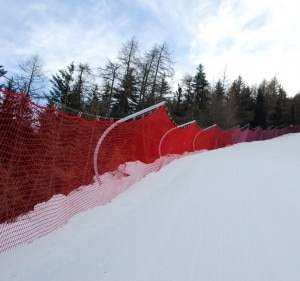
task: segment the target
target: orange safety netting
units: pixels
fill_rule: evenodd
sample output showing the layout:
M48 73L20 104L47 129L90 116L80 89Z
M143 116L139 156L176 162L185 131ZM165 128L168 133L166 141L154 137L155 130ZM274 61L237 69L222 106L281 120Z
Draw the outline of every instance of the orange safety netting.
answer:
M140 116L136 115L133 119L115 122L108 120L87 121L79 117L68 116L57 109L38 106L23 95L0 90L0 252L33 240L52 231L66 222L75 214L95 206L103 205L151 172L157 171L163 166L187 153L224 147L236 143L247 140L247 135L238 128L225 131L216 125L202 130L193 122L178 126L170 119L166 106L162 105ZM288 127L275 130L256 130L259 134L252 135L251 140L268 138L287 133L299 131L299 127Z

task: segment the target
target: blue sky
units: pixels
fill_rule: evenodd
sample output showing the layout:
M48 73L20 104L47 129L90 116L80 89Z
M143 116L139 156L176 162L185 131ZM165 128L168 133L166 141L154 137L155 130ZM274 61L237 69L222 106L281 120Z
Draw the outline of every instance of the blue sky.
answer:
M175 76L174 84L187 73L193 75L198 64L203 63L210 84L216 82L223 74L225 67L229 82L241 75L248 85L259 83L264 79L271 80L275 75L290 97L294 96L300 89L299 69L300 59L300 21L297 0L172 0L43 0L0 0L0 63L9 73L16 71L18 63L33 55L40 55L49 76L73 62L78 63L88 63L93 67L103 66L108 58L113 60L124 43L134 35L138 40L141 52L149 49L156 43L167 43L174 59Z

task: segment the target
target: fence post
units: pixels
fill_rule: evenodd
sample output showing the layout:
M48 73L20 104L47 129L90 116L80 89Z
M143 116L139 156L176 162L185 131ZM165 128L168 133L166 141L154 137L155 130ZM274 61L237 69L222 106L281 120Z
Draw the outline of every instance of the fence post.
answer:
M199 135L204 132L218 125L216 124L213 125L204 129L197 133L193 140L193 150L195 151L196 150L195 147L195 142Z
M159 157L163 156L161 154L161 146L163 141L168 134L175 130L179 128L185 127L191 124L197 122L194 120L189 122L188 122L184 124L182 124L173 128L172 128L166 132L163 136L160 141L158 151L159 149Z
M149 112L162 106L166 103L165 102L161 102L157 104L149 107L138 112L132 114L121 119L120 119L114 123L104 131L104 132L99 139L94 152L94 156L93 160L94 166L94 170L96 178L100 186L102 183L100 176L98 172L98 162L97 160L100 147L105 138L117 125L121 123L129 120Z

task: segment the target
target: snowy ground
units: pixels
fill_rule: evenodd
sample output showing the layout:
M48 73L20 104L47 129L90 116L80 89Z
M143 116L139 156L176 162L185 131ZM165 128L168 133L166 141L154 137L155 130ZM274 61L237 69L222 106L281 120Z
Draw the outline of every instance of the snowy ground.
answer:
M44 280L97 281L101 280L118 281L152 280L177 281L195 280L204 281L226 280L257 281L300 281L300 179L299 175L300 159L300 134L291 134L267 141L237 144L231 147L184 157L171 163L158 173L150 175L113 200L110 204L92 209L73 217L67 225L34 242L0 254L0 280L37 281Z

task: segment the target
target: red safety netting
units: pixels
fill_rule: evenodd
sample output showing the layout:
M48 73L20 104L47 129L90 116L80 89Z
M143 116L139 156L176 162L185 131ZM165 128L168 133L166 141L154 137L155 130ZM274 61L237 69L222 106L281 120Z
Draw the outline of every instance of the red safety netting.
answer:
M238 128L232 128L234 129L224 131L217 135L216 140L216 148L222 148L228 146L232 144L232 139L235 133Z
M259 127L256 128L248 131L247 137L245 141L250 142L254 141L261 140L261 137L263 130Z
M193 144L193 140L197 133L201 131L201 129L195 124L197 123L192 123L192 124L185 127L174 127L165 132L159 144L159 148L160 156L171 154L181 154L184 152L192 152L194 151ZM178 141L179 139L183 141L179 142Z
M210 150L218 148L218 144L215 142L218 140L218 136L222 134L223 132L223 130L217 125L213 125L215 126L210 127L199 132L195 137L193 141L194 149L199 151L204 150Z
M216 125L203 130L197 126L195 122L177 126L171 119L165 106L160 105L141 115L135 115L133 119L126 119L115 122L108 120L87 121L79 117L68 116L56 109L38 106L23 95L0 90L0 252L33 240L54 230L69 220L73 215L86 209L106 203L151 172L157 171L165 165L187 153L219 148L247 140L250 130L242 131L236 128L225 131ZM251 140L269 138L287 133L300 131L299 126L270 130L255 130Z
M81 186L92 182L93 174L93 167L90 159L93 153L93 146L102 133L112 123L107 121L88 122L78 117L69 117L54 109L45 109L30 102L25 96L13 94L1 96L0 127L1 157L1 173L0 190L1 194L0 213L0 222L12 221L18 216L32 210L36 204L48 200L55 194L68 194L73 190Z
M232 137L232 144L236 144L241 142L245 142L247 141L247 137L249 133L249 129L241 130L239 129L235 131Z
M127 122L116 122L99 120L87 121L79 117L71 117L54 108L44 108L33 103L26 96L5 91L0 92L0 154L1 158L0 191L0 252L25 242L29 242L59 227L75 214L88 208L107 203L117 195L149 173L159 169L185 152L192 151L190 138L197 130L198 126L192 126L179 130L184 133L174 143L173 139L165 140L166 147L177 147L164 153L164 155L177 154L170 156L160 157L159 145L163 136L170 130L177 127L169 117L166 107L162 106L149 114ZM113 127L102 142L96 154L95 151L101 137L112 125ZM98 177L95 179L95 162Z

